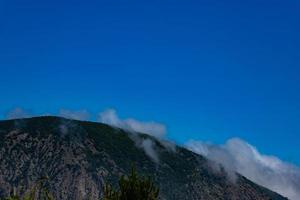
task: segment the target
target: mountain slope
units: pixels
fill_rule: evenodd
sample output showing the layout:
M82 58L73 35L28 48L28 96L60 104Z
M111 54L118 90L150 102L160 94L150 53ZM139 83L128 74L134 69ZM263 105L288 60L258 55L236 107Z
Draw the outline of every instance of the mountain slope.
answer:
M38 117L27 119L0 121L0 196L7 196L15 187L20 194L32 187L36 180L43 176L49 176L49 188L57 199L100 199L104 182L106 181L116 185L119 177L123 174L127 174L130 170L132 163L136 165L138 171L143 174L152 176L155 182L160 188L161 199L176 200L197 200L234 199L241 200L266 199L280 200L287 199L271 191L255 184L240 175L235 184L228 180L224 172L216 172L211 169L207 159L180 147L173 151L164 144L147 135L127 133L123 130L99 123L77 121L54 117ZM153 143L160 161L156 162L146 154L142 147L144 140Z

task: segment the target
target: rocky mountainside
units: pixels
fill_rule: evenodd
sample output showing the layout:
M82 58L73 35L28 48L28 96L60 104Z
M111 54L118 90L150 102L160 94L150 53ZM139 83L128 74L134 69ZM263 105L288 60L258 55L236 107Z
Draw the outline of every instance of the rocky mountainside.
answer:
M120 176L129 173L132 163L136 165L137 171L141 174L150 175L160 189L160 198L171 200L214 200L221 199L244 200L284 200L285 198L238 175L235 182L228 179L225 172L213 170L207 159L181 147L176 147L164 142L159 141L145 134L129 133L123 130L99 123L78 121L55 117L36 117L36 118L0 121L0 197L8 196L15 187L18 194L22 194L27 190L41 177L49 176L48 185L49 189L56 199L101 199L103 184L107 182L116 185Z

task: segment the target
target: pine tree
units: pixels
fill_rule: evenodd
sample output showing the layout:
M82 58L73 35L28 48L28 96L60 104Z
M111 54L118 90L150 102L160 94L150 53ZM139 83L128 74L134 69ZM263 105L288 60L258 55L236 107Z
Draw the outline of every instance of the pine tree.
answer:
M138 175L135 169L135 168L132 167L131 173L128 177L124 176L121 177L119 181L119 189L118 191L114 190L112 186L108 184L105 185L104 190L104 199L102 200L157 200L159 195L159 188L156 187L150 178L151 177L143 177Z

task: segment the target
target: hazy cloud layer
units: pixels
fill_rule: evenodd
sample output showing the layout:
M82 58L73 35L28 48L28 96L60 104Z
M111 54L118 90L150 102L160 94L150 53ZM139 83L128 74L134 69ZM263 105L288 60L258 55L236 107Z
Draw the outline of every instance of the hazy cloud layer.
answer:
M88 120L90 117L90 113L86 110L72 110L64 109L60 109L59 114L59 116L64 117L69 119L82 120Z
M126 119L120 119L114 109L109 109L99 114L99 116L98 121L114 126L125 129L131 131L149 134L157 138L162 138L165 136L166 132L166 128L163 124L155 122L145 122L139 121L135 119L130 118Z
M210 144L199 141L189 141L186 145L189 149L210 159L215 162L222 164L232 177L234 171L236 171L253 181L285 196L292 200L300 200L300 168L291 164L282 161L276 157L261 154L256 148L241 139L234 138L229 140L223 145L218 145Z
M5 117L7 119L16 119L25 118L32 117L32 114L28 111L22 108L18 107L13 109L9 111L8 111Z

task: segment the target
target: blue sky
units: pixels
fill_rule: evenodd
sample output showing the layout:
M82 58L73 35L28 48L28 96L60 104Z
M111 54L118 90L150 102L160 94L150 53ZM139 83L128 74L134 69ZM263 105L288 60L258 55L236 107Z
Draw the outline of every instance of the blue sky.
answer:
M71 1L26 1L0 0L0 114L3 118L8 111L15 107L21 107L35 113L55 113L62 108L78 110L86 109L95 114L106 108L115 108L122 117L132 117L146 121L153 120L167 124L169 137L180 143L193 139L222 143L230 137L240 137L257 147L263 153L275 155L286 161L300 164L300 25L299 1L251 1L247 2L233 1Z

